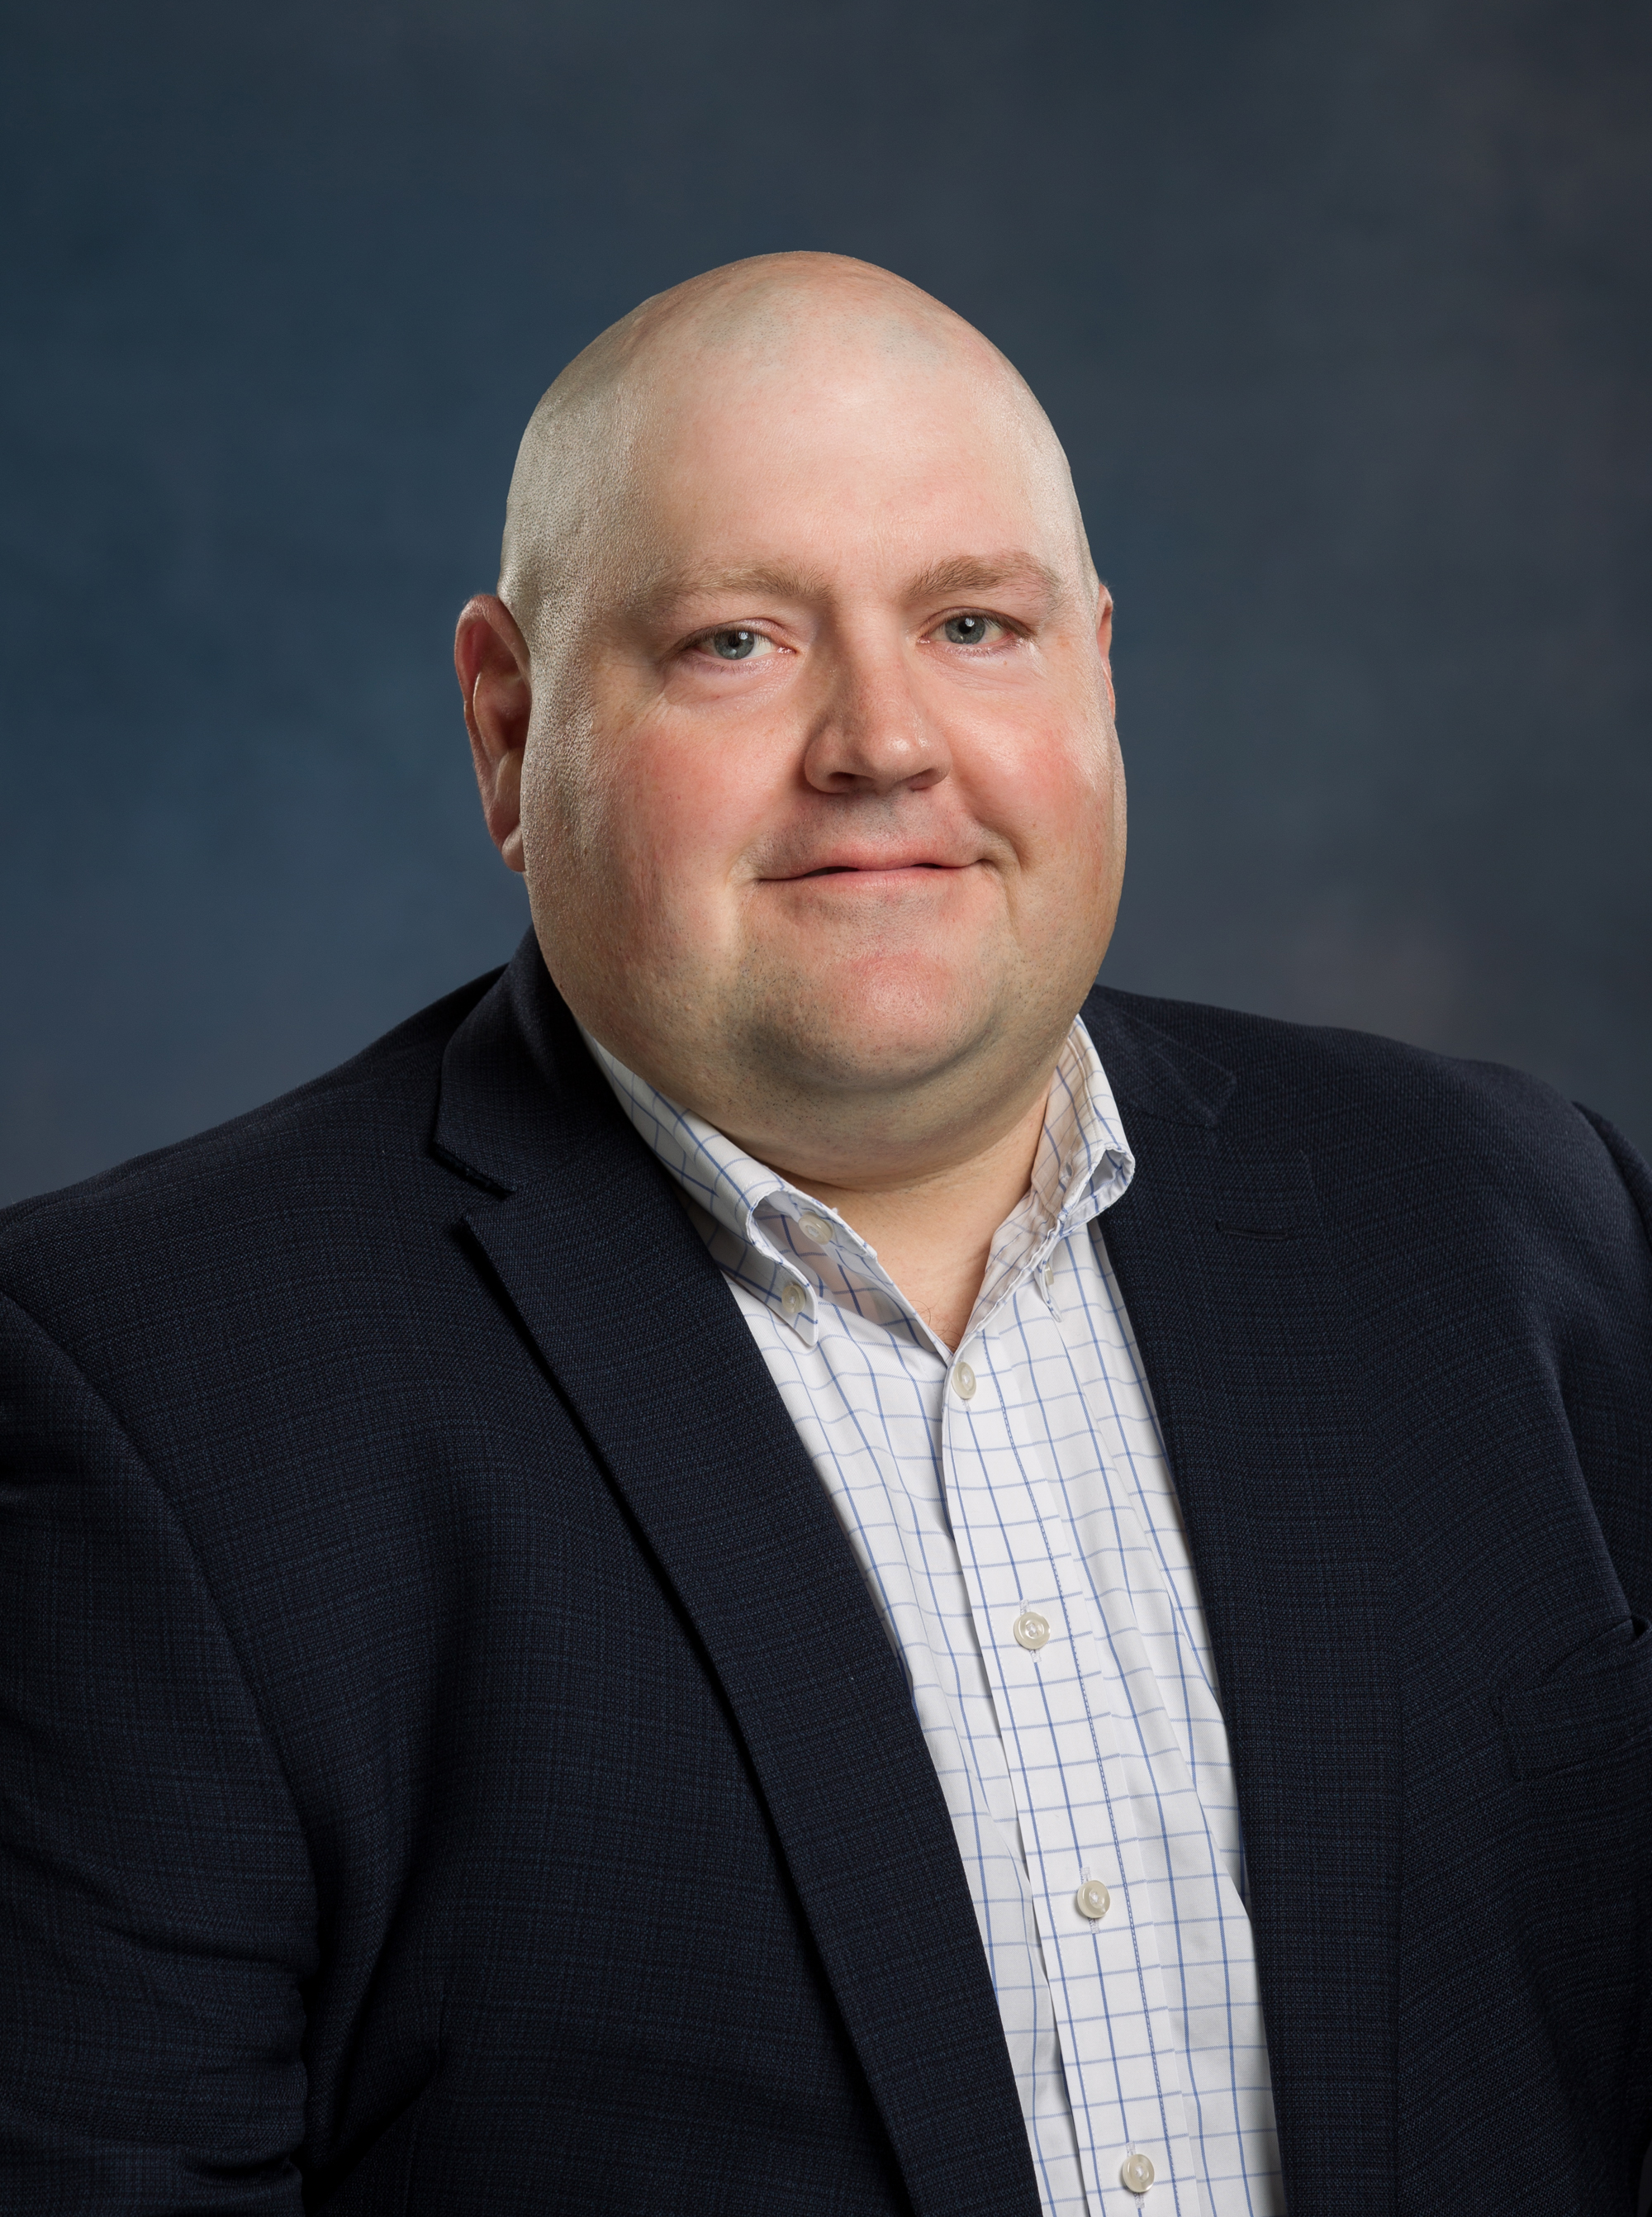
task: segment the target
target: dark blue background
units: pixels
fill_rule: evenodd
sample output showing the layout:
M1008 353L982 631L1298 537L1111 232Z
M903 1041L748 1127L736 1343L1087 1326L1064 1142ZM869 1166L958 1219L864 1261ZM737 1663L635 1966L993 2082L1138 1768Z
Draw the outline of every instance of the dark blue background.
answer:
M1652 1141L1652 747L1648 746L1652 10L1474 0L1140 5L656 4L74 4L10 12L0 98L4 224L3 771L0 771L0 1199L59 1183L220 1118L327 1065L416 1005L509 954L526 911L482 831L447 658L453 613L491 577L515 442L537 394L570 353L642 295L731 256L789 245L838 248L897 268L977 320L1029 375L1070 449L1098 559L1119 599L1121 725L1132 784L1132 858L1113 981L1372 1029L1537 1069Z

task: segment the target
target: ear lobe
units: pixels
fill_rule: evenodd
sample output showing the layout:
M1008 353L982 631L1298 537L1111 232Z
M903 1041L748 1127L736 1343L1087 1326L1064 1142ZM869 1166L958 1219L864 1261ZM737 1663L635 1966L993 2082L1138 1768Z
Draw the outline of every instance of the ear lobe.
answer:
M531 656L518 625L502 602L495 594L475 595L460 614L455 634L454 662L487 829L507 866L520 873L524 868L520 804L521 765L532 713Z

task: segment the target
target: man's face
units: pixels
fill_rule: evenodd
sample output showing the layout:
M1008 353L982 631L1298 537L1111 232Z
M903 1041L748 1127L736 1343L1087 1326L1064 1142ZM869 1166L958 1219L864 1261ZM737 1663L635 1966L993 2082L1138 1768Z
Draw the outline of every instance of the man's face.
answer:
M901 355L823 348L817 355L721 378L703 363L653 409L629 464L607 548L577 605L559 608L534 647L534 704L523 774L523 850L535 923L552 977L592 1033L654 1084L777 1161L802 1104L898 1118L905 1098L975 1088L983 1106L1057 1050L1110 936L1123 863L1123 793L1106 658L1110 611L1087 571L1058 466L998 381L915 347Z

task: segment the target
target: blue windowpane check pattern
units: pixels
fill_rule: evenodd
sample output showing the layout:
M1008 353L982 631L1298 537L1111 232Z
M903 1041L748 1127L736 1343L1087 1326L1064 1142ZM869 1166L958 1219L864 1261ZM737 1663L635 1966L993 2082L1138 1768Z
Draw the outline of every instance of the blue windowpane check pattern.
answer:
M1278 2217L1284 2206L1230 1751L1179 1504L1099 1220L1135 1175L1114 1099L1087 1032L1076 1021L1058 1066L1028 1192L996 1234L976 1307L957 1351L942 1345L847 1224L589 1042L629 1118L678 1183L735 1296L845 1529L908 1679L970 1881L1048 2217L1158 2210L1180 2217Z

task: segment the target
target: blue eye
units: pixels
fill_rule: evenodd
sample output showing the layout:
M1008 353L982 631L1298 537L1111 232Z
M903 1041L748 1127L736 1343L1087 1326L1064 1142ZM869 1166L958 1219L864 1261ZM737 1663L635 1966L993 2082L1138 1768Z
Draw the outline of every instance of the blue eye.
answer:
M942 627L943 636L948 643L972 646L984 642L995 620L978 614L962 614L946 620Z
M713 653L720 658L732 661L747 658L754 652L759 635L746 628L732 628L713 633L708 642Z

